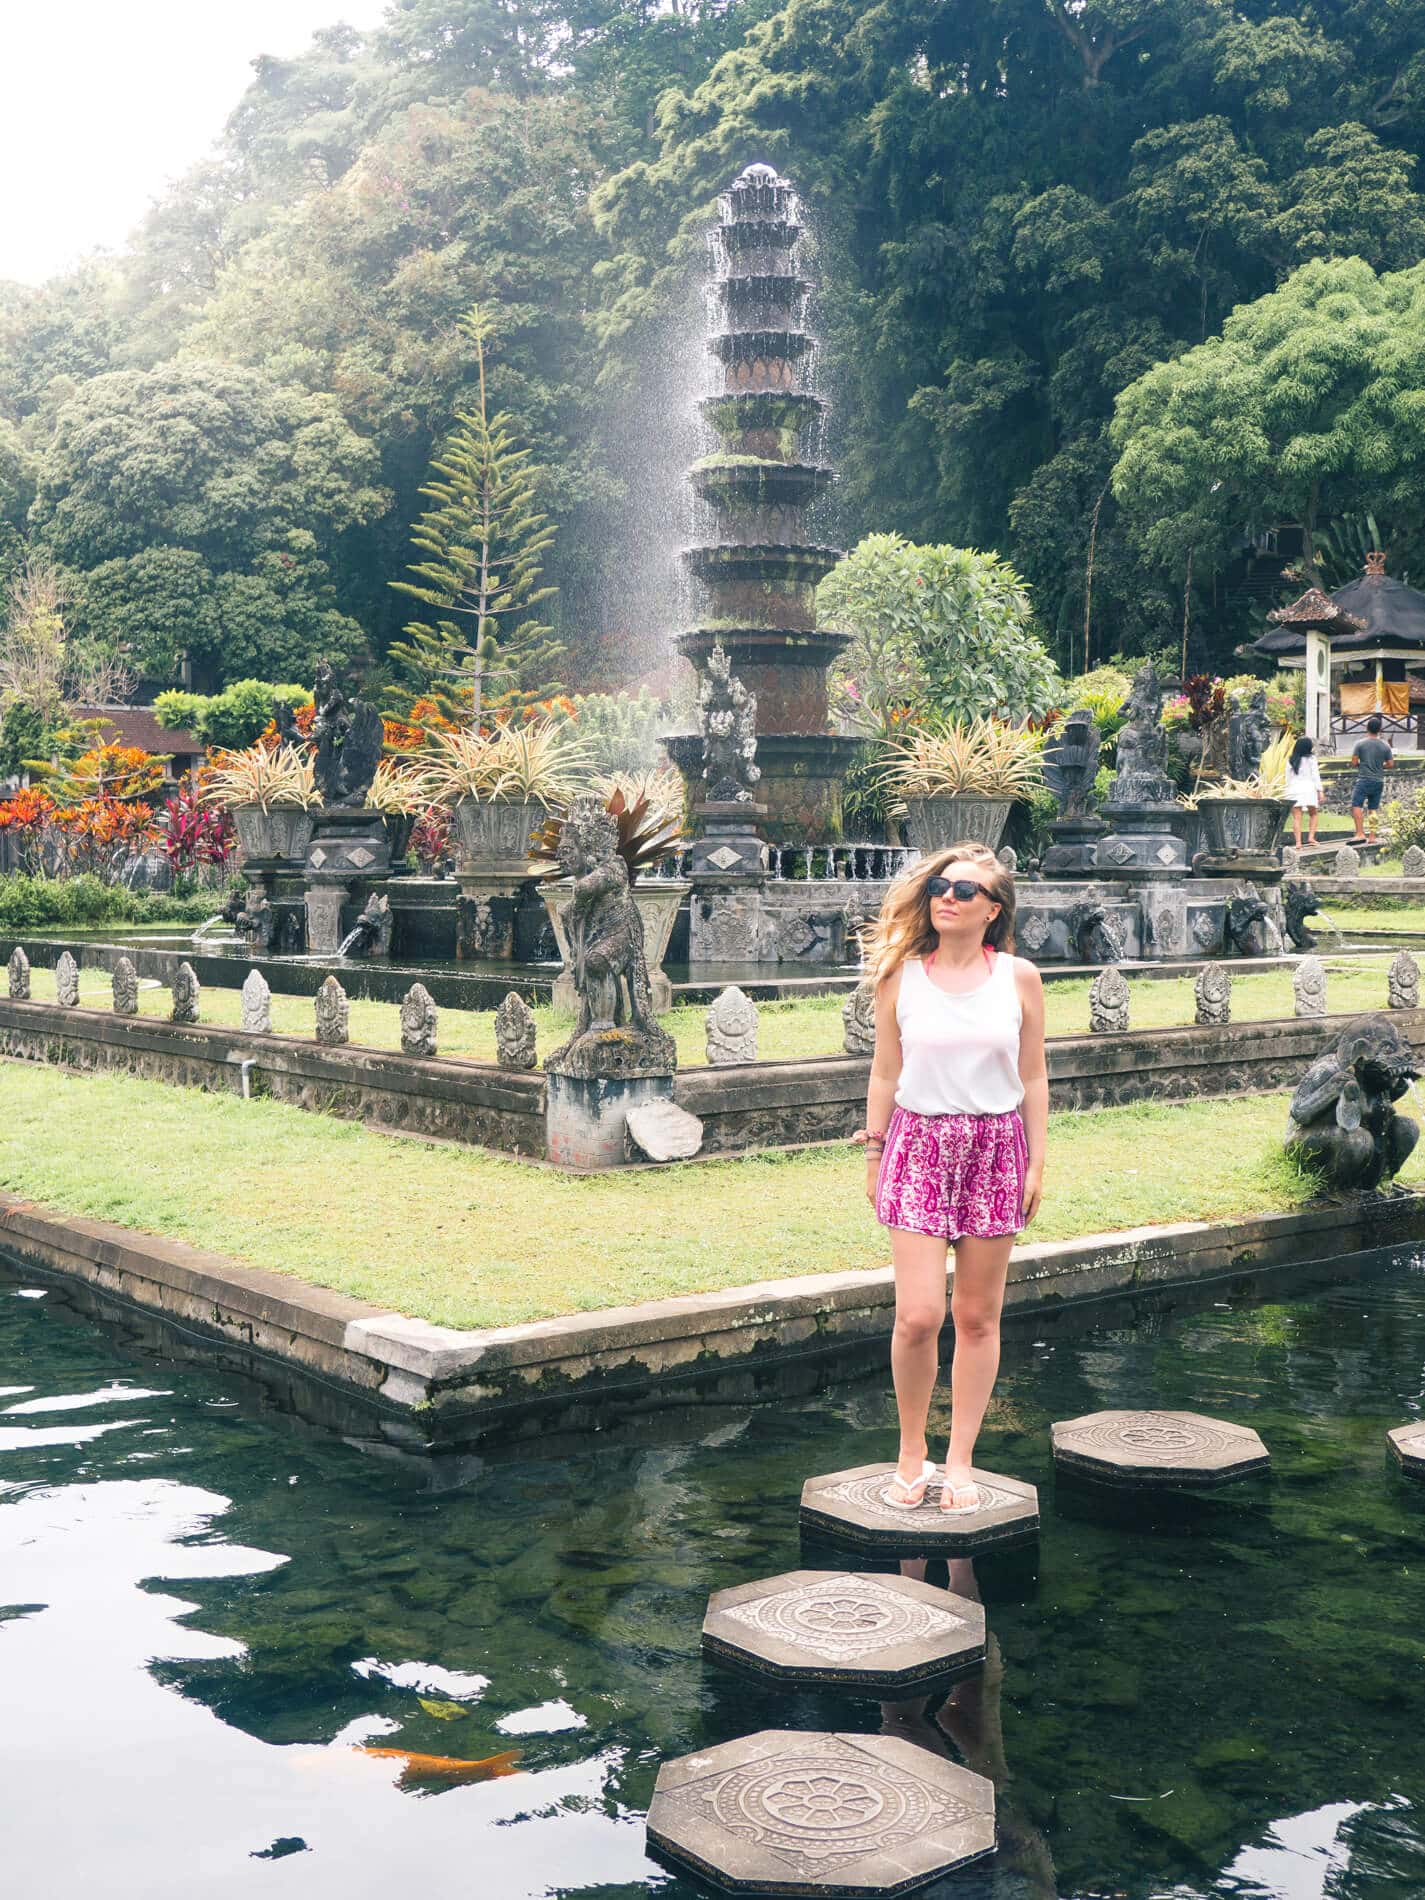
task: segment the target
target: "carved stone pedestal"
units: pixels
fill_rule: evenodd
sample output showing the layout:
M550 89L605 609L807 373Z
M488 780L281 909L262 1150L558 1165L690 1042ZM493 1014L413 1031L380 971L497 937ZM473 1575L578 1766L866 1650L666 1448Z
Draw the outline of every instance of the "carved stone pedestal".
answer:
M457 870L456 877L460 892L457 902L457 957L463 960L512 960L514 953L515 920L528 878L528 865L524 862L510 866Z
M546 1138L548 1162L558 1167L583 1171L621 1166L626 1160L626 1120L630 1109L656 1100L673 1100L673 1074L632 1076L578 1076L549 1071L546 1081Z
M307 950L312 955L335 955L370 891L390 875L389 843L382 814L375 810L334 807L316 813L314 830L306 851L304 870L307 916Z
M1096 844L1095 876L1136 882L1181 880L1188 868L1186 829L1190 814L1183 807L1167 802L1113 803L1104 809L1111 830Z
M693 843L690 871L695 879L711 876L758 875L766 869L766 848L759 829L768 812L766 806L750 801L708 801L694 808L693 815L701 833Z
M1108 825L1096 815L1055 819L1049 826L1051 841L1039 867L1045 878L1093 876L1096 869L1098 844L1108 832Z

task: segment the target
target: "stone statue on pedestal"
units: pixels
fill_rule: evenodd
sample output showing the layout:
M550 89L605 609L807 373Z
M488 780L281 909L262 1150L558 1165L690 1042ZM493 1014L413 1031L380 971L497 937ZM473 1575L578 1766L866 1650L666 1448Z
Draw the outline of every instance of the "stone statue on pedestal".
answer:
M1081 708L1072 712L1043 751L1042 764L1045 781L1058 802L1060 818L1082 818L1089 815L1094 784L1099 762L1100 730L1089 709Z
M703 778L707 786L706 800L716 803L752 803L752 787L762 776L756 762L756 698L733 673L726 653L720 644L714 646L699 691L698 722L703 742Z
M1266 708L1266 692L1264 687L1254 694L1247 708L1230 716L1228 746L1229 773L1234 780L1248 781L1259 772L1262 758L1272 741L1272 724Z
M378 709L360 700L348 701L329 662L323 659L316 664L314 691L315 713L310 734L317 747L313 773L325 808L363 808L382 753L385 727Z
M546 1059L546 1070L592 1077L674 1071L676 1064L674 1043L653 1017L649 974L644 948L642 920L631 893L628 870L618 850L617 822L597 795L586 794L574 799L558 837L558 862L573 886L565 917L571 975L577 998L574 1036Z
M1162 694L1152 662L1145 664L1135 676L1126 707L1127 719L1117 738L1116 773L1109 792L1108 804L1172 803L1176 792L1166 773L1166 735L1160 723Z

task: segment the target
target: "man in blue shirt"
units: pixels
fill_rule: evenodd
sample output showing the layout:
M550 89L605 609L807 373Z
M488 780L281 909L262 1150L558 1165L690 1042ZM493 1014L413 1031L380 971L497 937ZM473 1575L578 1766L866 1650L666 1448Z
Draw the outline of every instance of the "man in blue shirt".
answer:
M1366 735L1357 742L1352 755L1357 774L1351 797L1351 806L1356 842L1374 841L1376 833L1379 810L1384 790L1384 773L1394 764L1392 747L1381 737L1382 721L1378 714L1368 718ZM1364 821L1367 810L1370 814L1370 831L1368 839Z

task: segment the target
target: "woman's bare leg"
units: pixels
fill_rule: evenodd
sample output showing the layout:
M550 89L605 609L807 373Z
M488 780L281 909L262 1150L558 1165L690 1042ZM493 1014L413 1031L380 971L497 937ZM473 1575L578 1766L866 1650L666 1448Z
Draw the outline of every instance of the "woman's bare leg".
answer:
M938 1344L946 1313L947 1243L940 1239L899 1229L890 1229L896 1293L896 1311L891 1350L891 1361L900 1427L898 1475L909 1482L918 1481L927 1452L926 1429L929 1408L939 1370Z
M946 1462L946 1503L953 1489L971 1486L974 1449L997 1375L1000 1357L1000 1321L1013 1237L987 1238L965 1236L957 1243L951 1312L954 1325L954 1354L952 1364L952 1418L950 1444Z
M1301 827L1302 812L1300 807L1294 807L1292 811L1292 823L1295 848L1299 850L1302 844Z
M1311 806L1308 811L1309 825L1309 833L1308 842L1309 846L1315 846L1318 841L1317 835L1319 820L1320 806Z

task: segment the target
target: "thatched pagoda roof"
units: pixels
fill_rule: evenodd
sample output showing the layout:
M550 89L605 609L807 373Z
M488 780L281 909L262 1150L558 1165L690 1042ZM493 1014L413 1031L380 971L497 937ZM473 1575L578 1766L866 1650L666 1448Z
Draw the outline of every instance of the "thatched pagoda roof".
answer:
M1330 636L1333 653L1387 650L1414 653L1425 651L1425 593L1384 575L1384 555L1369 555L1366 574L1329 595L1313 587L1289 605L1267 614L1274 627L1251 644L1249 651L1273 657L1304 656L1307 631L1319 630Z

